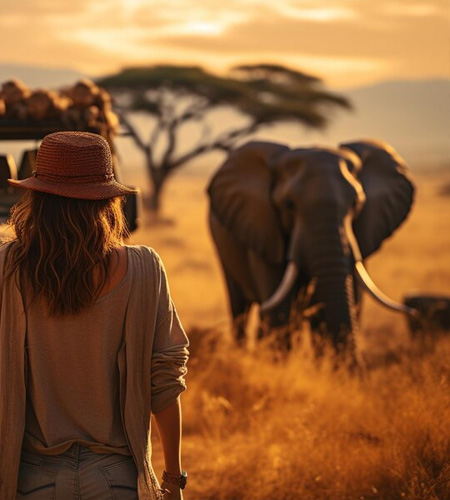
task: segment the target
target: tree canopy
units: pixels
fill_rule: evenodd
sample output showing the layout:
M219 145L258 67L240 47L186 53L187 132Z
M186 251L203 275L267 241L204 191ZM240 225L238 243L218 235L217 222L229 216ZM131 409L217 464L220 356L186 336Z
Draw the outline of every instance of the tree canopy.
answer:
M312 128L324 128L329 121L330 111L335 108L351 109L350 103L343 97L326 90L319 78L284 66L271 64L236 65L227 76L213 74L198 66L159 65L147 67L134 67L126 68L116 74L99 79L97 83L115 95L118 109L122 124L145 155L153 191L151 207L156 210L159 206L161 190L166 179L173 171L199 155L215 149L229 151L239 142L264 125L284 121L296 122ZM207 121L207 116L210 111L221 106L229 106L241 112L246 118L246 123L231 123L227 130L212 137ZM176 153L179 128L190 121L203 124L203 133L196 144L188 151L181 154ZM154 117L155 124L149 138L145 139L129 120L129 113L133 111L145 111ZM154 152L159 141L164 141L164 153L157 159Z

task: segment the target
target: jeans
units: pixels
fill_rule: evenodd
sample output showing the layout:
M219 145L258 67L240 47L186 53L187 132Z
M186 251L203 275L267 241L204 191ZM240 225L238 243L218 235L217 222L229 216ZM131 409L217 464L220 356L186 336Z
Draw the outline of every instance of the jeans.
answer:
M36 500L137 500L137 471L133 458L128 456L116 454L98 454L83 446L74 443L70 449L59 455L44 455L22 450L19 473L17 499Z

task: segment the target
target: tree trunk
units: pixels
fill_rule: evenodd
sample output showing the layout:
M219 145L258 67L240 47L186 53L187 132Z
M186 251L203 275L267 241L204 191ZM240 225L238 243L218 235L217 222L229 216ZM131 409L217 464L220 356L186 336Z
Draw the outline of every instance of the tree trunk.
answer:
M167 169L163 166L156 168L152 160L150 152L147 152L146 157L146 164L151 186L151 194L144 199L144 208L150 212L151 218L157 218L160 213L162 192L165 181L167 178L168 173Z
M159 215L161 206L162 184L158 184L153 181L153 190L151 194L148 198L148 203L146 208L155 216Z

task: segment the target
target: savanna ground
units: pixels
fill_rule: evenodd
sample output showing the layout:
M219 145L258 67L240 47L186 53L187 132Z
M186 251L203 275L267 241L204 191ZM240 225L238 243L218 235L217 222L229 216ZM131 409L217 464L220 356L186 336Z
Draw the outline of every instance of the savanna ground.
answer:
M206 178L182 176L172 179L165 194L163 215L174 223L143 226L133 235L129 243L146 244L155 248L162 257L168 272L172 294L191 341L187 391L182 396L184 420L183 465L190 473L184 500L295 500L393 499L450 500L450 336L436 341L434 352L423 353L419 344L409 338L405 319L399 314L386 310L366 295L363 307L359 347L371 369L364 379L352 377L344 370L333 370L331 356L325 357L319 365L312 359L307 340L307 331L296 332L297 346L286 359L276 356L270 348L249 342L248 350L235 349L231 341L226 295L219 266L207 227ZM450 288L450 195L438 195L442 187L450 185L450 172L442 170L426 174L414 174L418 192L408 220L367 264L373 279L379 287L394 299L401 300L404 293L414 290L449 294ZM164 464L156 429L153 434L154 452L153 460L157 474L160 478Z
M250 343L247 351L237 349L231 344L226 297L220 269L207 229L207 205L204 193L205 178L174 177L165 194L163 215L174 222L141 228L132 236L131 243L150 245L158 251L165 262L174 299L191 341L187 391L182 396L184 420L183 465L189 471L190 481L185 493L185 500L242 500L441 499L450 499L450 337L438 340L434 352L422 353L419 344L410 341L405 319L401 315L387 310L365 295L359 346L371 368L364 380L349 376L344 370L332 371L330 357L318 365L312 359L305 332L297 332L299 343L287 359L277 358L269 348ZM410 216L396 234L384 244L380 252L368 260L368 268L379 287L394 299L401 300L404 293L413 290L446 293L450 292L450 197L438 195L440 188L450 182L450 173L443 171L414 175L418 194ZM160 447L155 430L153 460L159 478L163 467Z

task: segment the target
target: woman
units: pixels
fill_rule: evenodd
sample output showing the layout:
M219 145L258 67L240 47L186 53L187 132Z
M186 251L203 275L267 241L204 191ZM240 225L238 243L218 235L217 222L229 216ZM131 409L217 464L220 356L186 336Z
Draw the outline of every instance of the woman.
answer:
M100 135L80 132L59 132L45 137L39 149L35 172L31 178L10 183L28 190L12 210L10 221L17 237L0 248L0 485L1 500L27 499L34 500L181 499L187 476L180 464L181 414L179 395L186 388L184 380L189 344L172 301L163 264L157 253L147 246L124 245L122 241L127 232L121 205L125 195L133 191L114 180L110 148ZM165 460L165 469L160 489L151 464L150 417L153 412L160 436Z

